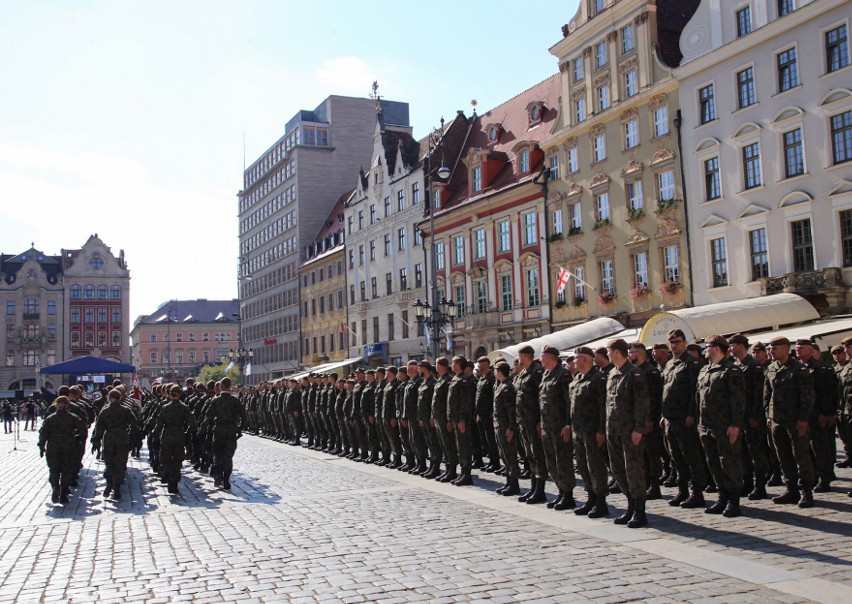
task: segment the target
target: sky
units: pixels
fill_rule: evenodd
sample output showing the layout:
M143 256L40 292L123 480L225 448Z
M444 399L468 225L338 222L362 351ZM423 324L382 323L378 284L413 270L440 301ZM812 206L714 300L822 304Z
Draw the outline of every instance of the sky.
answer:
M561 39L561 27L575 15L578 0L538 5L510 0L435 0L431 2L247 0L243 1L4 0L0 5L0 252L14 255L34 247L50 255L82 246L94 232L117 254L123 248L131 274L131 319L154 312L167 299L228 299L237 297L237 192L241 189L244 160L250 164L284 133L284 125L299 109L312 109L331 94L367 97L375 80L384 99L409 102L414 137L421 138L444 117L451 118L458 109L470 114L475 99L480 114L554 74L559 66L547 49Z

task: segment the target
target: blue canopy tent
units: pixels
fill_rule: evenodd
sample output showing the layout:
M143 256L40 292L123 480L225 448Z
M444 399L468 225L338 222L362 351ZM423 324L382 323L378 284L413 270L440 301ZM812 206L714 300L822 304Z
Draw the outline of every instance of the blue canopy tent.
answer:
M133 373L136 368L132 365L116 362L93 356L86 356L43 367L39 370L41 374L56 374L79 375Z

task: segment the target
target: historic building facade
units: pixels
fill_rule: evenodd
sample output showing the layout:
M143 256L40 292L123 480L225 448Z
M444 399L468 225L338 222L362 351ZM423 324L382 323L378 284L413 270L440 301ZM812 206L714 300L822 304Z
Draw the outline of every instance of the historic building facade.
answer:
M304 248L305 259L300 268L302 312L301 319L301 334L302 338L301 361L303 366L310 367L329 362L348 359L348 339L345 333L347 317L345 253L344 204L355 191L349 190L338 199L314 240Z
M850 4L841 0L737 1L704 0L682 34L680 45L684 58L675 75L680 82L696 305L784 292L800 293L819 307L834 312L849 312L848 290L852 282L852 73L849 56Z
M553 330L599 316L616 316L625 324L640 324L658 308L691 304L687 230L676 115L679 104L678 85L671 72L679 62L678 35L699 2L657 2L650 0L599 0L581 3L574 18L562 29L564 38L549 50L558 59L561 77L561 106L552 137L543 144L551 178L547 204L551 278L563 267L571 272L564 295L556 295L557 279L549 279L548 295L553 301Z

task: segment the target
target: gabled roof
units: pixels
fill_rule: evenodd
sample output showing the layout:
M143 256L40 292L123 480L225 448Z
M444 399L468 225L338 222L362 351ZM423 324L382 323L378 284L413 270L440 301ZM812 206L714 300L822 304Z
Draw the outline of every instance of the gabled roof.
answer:
M165 324L169 322L173 324L191 324L204 323L225 322L237 324L238 320L234 315L239 315L239 301L235 299L231 300L217 300L198 299L194 300L172 300L164 302L154 312L138 321L139 325Z
M660 58L669 67L679 67L682 57L680 46L680 36L685 26L692 17L700 4L702 0L667 0L656 3L657 21L657 39Z
M402 159L405 167L413 166L418 162L419 144L410 133L397 130L385 130L382 134L382 139L385 157L385 163L388 173L392 178L396 171L397 151L401 151Z
M48 279L54 278L50 283L54 283L62 273L62 256L54 256L46 255L32 246L30 249L22 253L14 255L0 254L0 271L6 284L11 284L15 282L17 278L17 274L26 262L31 261L37 262L42 271L47 275Z

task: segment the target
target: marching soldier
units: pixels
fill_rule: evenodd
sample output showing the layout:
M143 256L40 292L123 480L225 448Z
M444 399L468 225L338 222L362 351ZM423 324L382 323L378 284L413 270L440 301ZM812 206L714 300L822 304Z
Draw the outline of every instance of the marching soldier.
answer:
M187 431L195 427L196 421L188 407L181 399L182 391L178 385L173 385L169 393L170 400L160 409L154 430L160 437L160 456L163 472L163 477L167 484L168 493L177 493L182 463L185 457L185 436Z
M220 394L211 401L204 420L212 432L213 469L214 485L217 487L222 486L226 491L231 489L230 478L233 468L233 457L237 447L237 441L240 436L244 418L244 410L241 403L231 392L232 383L230 378L226 377L219 382Z
M82 438L85 443L86 425L82 419L69 411L70 402L66 396L58 396L53 404L55 412L46 417L40 430L38 446L42 457L46 457L49 470L49 482L52 488L51 502L65 504L69 502L68 495L78 469L78 441Z
M108 401L98 416L92 438L92 449L102 451L105 466L104 475L107 484L102 496L109 497L111 492L115 501L120 500L121 496L120 489L124 481L130 448L130 437L135 421L133 414L130 410L121 404L122 394L118 389L112 389L108 395Z

